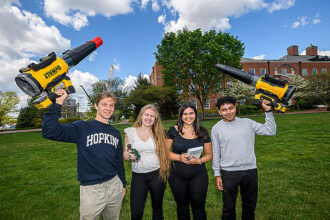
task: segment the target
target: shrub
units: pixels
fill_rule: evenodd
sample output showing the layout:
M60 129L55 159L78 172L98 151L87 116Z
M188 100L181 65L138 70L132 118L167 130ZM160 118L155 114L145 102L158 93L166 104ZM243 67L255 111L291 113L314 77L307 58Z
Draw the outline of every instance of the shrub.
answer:
M61 118L59 119L59 123L64 124L70 123L81 119L77 117L70 117L68 118Z

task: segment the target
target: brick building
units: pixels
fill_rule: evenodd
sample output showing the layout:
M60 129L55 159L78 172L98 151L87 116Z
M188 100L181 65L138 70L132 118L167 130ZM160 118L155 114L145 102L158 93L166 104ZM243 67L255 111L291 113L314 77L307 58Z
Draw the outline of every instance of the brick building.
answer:
M327 56L322 56L318 55L318 50L317 46L311 45L306 48L306 55L299 55L298 46L294 45L287 48L287 55L286 55L279 59L265 60L259 60L248 58L242 58L240 63L243 68L243 70L257 75L261 75L269 74L275 78L282 79L286 77L291 74L298 74L304 77L310 75L316 75L323 72L328 73L330 72L330 58ZM156 62L153 68L151 73L150 80L151 84L158 86L162 86L163 84L161 70L161 66ZM207 102L206 109L216 109L216 100L219 96L219 94L212 94ZM197 102L196 98L191 98L191 102Z
M155 62L154 67L153 65L152 70L150 78L150 82L152 85L161 86L163 85L162 75L161 70L161 66L157 63L159 62Z
M328 73L330 70L330 61L329 57L325 56L319 56L318 53L317 46L312 45L306 49L306 55L299 55L298 50L298 46L294 45L287 48L287 54L281 58L276 60L258 60L246 58L241 58L241 64L243 67L244 71L250 72L254 74L260 75L264 75L267 73L276 78L286 77L287 75L294 74L298 74L302 76L315 75L322 72Z

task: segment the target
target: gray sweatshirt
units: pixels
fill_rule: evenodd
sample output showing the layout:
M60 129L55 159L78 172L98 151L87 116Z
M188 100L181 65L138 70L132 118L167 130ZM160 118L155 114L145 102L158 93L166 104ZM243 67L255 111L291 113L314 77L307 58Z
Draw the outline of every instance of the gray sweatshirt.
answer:
M276 123L272 112L266 113L265 124L259 123L247 118L240 118L236 117L234 121L230 122L226 122L222 120L215 124L212 128L211 134L212 140L212 148L213 154L212 163L212 167L214 171L214 176L220 176L220 168L227 171L232 171L245 170L257 168L254 150L255 140L255 135L263 135L272 136L276 134Z

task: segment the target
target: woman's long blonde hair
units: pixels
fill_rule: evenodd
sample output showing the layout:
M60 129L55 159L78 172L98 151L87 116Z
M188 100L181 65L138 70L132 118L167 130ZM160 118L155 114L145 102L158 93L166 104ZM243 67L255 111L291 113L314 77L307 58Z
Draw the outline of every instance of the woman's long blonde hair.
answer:
M162 180L165 181L169 174L170 165L170 161L168 155L166 144L166 135L165 130L163 127L159 113L157 109L154 105L150 104L148 104L141 108L140 112L135 123L134 123L133 127L141 127L142 125L142 116L147 109L152 109L155 113L155 120L151 128L152 132L153 139L156 146L156 153L158 157L160 166L160 173L159 173Z

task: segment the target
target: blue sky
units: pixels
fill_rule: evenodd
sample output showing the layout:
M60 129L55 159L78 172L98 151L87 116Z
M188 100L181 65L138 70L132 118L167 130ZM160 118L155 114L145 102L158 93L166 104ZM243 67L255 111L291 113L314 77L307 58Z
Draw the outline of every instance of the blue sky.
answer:
M20 91L14 82L19 69L53 51L59 55L66 50L77 46L97 36L101 37L104 43L95 53L70 70L69 75L77 91L76 97L83 107L87 100L79 85L83 85L89 91L93 82L108 78L110 66L115 65L113 76L122 78L128 87L132 84L139 73L150 75L155 60L154 55L157 46L161 41L163 34L168 31L175 31L185 26L191 30L199 28L205 31L212 29L219 31L228 32L235 36L245 44L245 57L263 59L278 59L286 54L286 48L292 45L298 45L299 53L303 54L306 47L312 44L318 46L319 54L330 56L330 45L329 41L330 31L330 0L324 0L79 0L0 0L0 75L0 91L16 91L21 97L20 107L25 105L27 96Z

